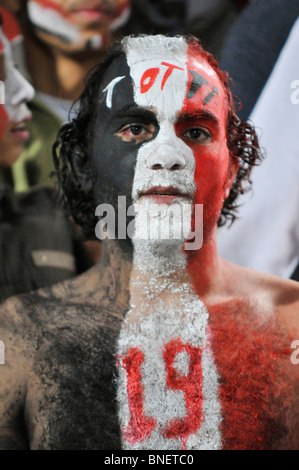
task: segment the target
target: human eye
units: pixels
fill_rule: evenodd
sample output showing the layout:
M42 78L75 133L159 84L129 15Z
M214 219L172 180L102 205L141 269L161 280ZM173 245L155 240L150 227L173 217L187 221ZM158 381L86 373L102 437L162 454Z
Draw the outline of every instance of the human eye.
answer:
M152 139L155 129L154 124L131 123L124 126L117 131L115 135L119 137L124 141L131 142L129 141L134 141L137 143L143 142Z
M201 143L206 144L204 143L209 143L211 139L211 134L207 129L200 127L193 127L188 129L183 132L183 137L195 143Z

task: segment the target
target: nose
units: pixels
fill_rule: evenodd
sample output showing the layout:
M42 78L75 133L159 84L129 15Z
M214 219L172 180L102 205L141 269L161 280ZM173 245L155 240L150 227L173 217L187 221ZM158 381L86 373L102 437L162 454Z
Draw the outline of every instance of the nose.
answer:
M149 155L147 159L147 167L153 170L158 170L163 169L175 171L173 170L180 170L186 167L186 163L185 158L183 154L180 150L175 149L175 147L171 145L167 144L161 144L154 150L156 150Z
M30 84L20 73L16 68L14 71L14 84L12 96L12 106L17 106L23 103L27 103L33 99L35 93L34 89Z

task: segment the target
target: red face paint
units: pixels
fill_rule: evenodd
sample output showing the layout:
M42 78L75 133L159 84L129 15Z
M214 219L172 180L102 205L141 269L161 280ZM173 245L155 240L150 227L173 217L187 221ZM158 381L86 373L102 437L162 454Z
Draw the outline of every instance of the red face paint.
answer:
M224 188L226 184L229 165L229 152L227 147L226 134L227 102L222 85L215 72L204 59L200 60L189 51L187 63L188 73L188 85L184 104L176 125L176 133L181 136L191 129L202 129L210 137L199 142L185 140L192 150L195 158L195 178L196 189L194 203L203 204L204 220L204 231L207 233L216 225L223 202L224 196Z
M66 17L68 16L68 12L63 8L62 3L60 4L50 0L30 0L30 2L36 3L40 5L44 8L53 10L60 14L61 16ZM65 1L64 4L65 6Z
M26 128L26 124L31 117L31 114L25 103L34 97L34 91L31 85L25 79L16 68L14 64L11 45L0 28L0 38L3 45L2 64L2 91L5 91L5 105L3 98L0 107L0 164L1 168L5 168L11 165L19 156L23 149L25 143L29 137L29 133Z
M69 2L58 0L59 1L47 0L29 0L30 3L35 3L46 9L52 10L58 13L63 17L71 21L74 20L76 23L76 19L73 15L78 12L79 17L81 14L81 20L93 21L97 21L101 19L101 13L110 16L112 20L118 18L124 11L130 7L130 0L119 0L104 2L92 2L87 5L85 1Z
M2 30L7 39L11 42L12 42L16 39L22 36L18 21L16 20L15 16L0 5L0 13L2 17L3 21L3 23Z
M9 116L8 115L5 108L1 103L0 106L0 140L3 136L8 130L10 126Z

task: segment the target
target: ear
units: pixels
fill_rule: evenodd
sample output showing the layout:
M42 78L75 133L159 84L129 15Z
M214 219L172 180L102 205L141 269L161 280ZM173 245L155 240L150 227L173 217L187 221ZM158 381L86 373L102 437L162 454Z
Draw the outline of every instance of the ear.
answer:
M224 199L227 199L229 195L232 186L236 178L239 167L239 161L238 157L230 156L230 160L228 173L228 177L225 188L224 195Z

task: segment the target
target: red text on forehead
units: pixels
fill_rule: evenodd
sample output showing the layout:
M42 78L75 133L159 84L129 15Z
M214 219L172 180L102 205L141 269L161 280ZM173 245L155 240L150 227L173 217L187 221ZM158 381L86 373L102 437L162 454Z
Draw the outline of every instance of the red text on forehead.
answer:
M152 88L156 81L161 71L160 67L154 67L146 70L143 74L140 81L140 92L143 94L147 92ZM196 94L199 89L204 85L209 86L210 85L208 80L200 74L192 70L188 70L189 74L193 77L188 91L186 95L187 99L192 99ZM168 79L172 74L174 70L184 70L184 69L173 64L166 62L161 62L161 66L166 66L167 68L163 76L161 83L161 90L162 92ZM211 92L209 90L203 101L204 106L216 95L218 95L218 90L214 85Z
M150 89L155 83L158 76L160 72L160 68L156 67L155 68L151 68L146 70L144 73L141 78L140 87L140 91L141 93L145 93L150 90ZM166 83L168 79L174 70L181 70L183 71L184 69L173 64L172 64L165 62L161 62L161 65L168 67L164 74L161 84L161 90L163 90Z

